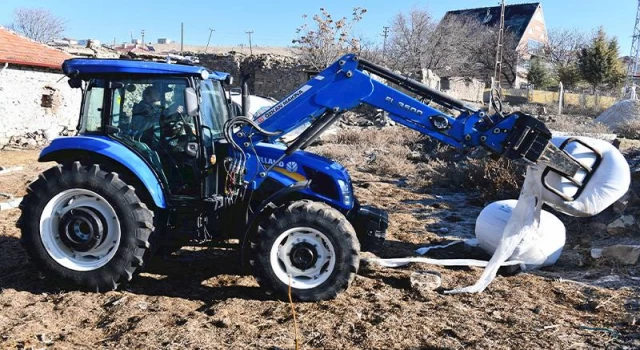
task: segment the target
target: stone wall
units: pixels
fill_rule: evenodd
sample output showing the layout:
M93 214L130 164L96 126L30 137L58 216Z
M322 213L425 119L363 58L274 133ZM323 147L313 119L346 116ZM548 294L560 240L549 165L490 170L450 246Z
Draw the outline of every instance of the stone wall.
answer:
M282 99L302 84L309 80L311 75L306 72L303 65L301 65L297 59L290 57L265 54L247 57L242 63L241 70L243 74L250 73L252 78L249 81L249 87L253 94L258 95L272 97L278 99Z
M299 61L292 57L270 54L262 54L250 56L239 54L227 54L223 55L213 54L202 54L198 56L200 60L200 64L210 69L230 73L234 79L233 87L239 87L243 74L251 74L248 84L251 94L272 97L279 99L283 98L297 87L308 80L312 76L305 71L305 66L301 65Z
M458 77L446 77L440 79L441 88L442 92L460 100L475 102L483 102L484 87L486 85L481 81L474 78Z
M239 87L241 78L240 73L240 65L245 56L241 54L199 54L198 57L200 61L199 65L203 66L211 70L219 71L232 74L234 80L233 87Z
M50 130L55 129L57 133L65 127L73 129L77 124L81 100L81 93L79 89L72 89L68 86L67 79L58 71L10 65L0 73L0 147L8 143L11 137L33 132L39 130Z

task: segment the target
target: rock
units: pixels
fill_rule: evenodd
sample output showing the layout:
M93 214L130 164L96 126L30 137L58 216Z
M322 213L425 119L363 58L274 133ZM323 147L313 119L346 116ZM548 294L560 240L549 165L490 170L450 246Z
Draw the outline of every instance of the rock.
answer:
M618 138L612 143L623 153L625 153L630 150L636 149L640 149L640 140L629 139L625 138Z
M619 234L625 234L623 233L634 231L635 227L636 221L633 215L622 215L607 226L607 232L612 235Z
M433 290L440 288L442 283L441 276L440 272L434 271L416 271L411 274L410 279L411 287L416 290L420 291Z
M45 334L38 334L37 337L38 340L46 345L52 345L53 343L53 339Z
M623 214L629 202L629 192L626 193L628 194L626 194L612 205L612 210L617 214Z
M615 245L610 247L602 248L595 248L591 250L591 256L596 259L601 258L606 258L611 259L620 263L627 265L633 265L637 263L640 256L640 246L635 245Z
M595 234L602 233L607 231L607 225L601 222L591 222L593 223L589 223L589 229L590 233Z
M545 106L539 106L537 110L537 113L540 115L545 115L547 114L547 110Z
M34 147L38 146L38 142L34 139L32 138L28 138L26 144L30 147Z

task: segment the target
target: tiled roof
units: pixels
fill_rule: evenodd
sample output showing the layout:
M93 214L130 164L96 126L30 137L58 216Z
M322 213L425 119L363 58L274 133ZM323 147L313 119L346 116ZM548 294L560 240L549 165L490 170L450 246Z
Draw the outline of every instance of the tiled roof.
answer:
M523 35L529 23L540 3L531 3L515 4L505 6L505 28L513 33L520 39ZM485 25L490 26L495 26L499 25L500 17L500 5L493 7L489 7L469 9L450 11L446 13L444 19L450 17L465 16L473 18L478 20Z
M22 36L1 26L0 27L0 63L18 64L19 65L57 69L61 69L63 61L73 57L73 56Z

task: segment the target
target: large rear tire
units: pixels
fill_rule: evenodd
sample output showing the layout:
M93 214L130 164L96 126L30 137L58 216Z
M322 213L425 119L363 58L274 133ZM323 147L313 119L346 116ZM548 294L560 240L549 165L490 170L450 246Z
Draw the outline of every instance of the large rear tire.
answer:
M21 243L37 266L50 274L91 290L104 291L115 289L121 282L131 280L135 271L142 266L145 253L150 247L149 240L153 230L153 212L138 198L133 187L121 180L117 173L102 171L98 165L86 166L77 161L71 164L58 165L46 171L30 185L20 207L22 212L17 225L22 229Z
M315 301L335 298L341 292L347 289L355 277L359 266L359 258L360 246L353 228L347 219L337 210L323 203L307 201L294 202L277 210L260 224L256 238L252 245L253 253L252 264L257 281L266 292L282 298L286 298L290 284L292 297L301 301Z

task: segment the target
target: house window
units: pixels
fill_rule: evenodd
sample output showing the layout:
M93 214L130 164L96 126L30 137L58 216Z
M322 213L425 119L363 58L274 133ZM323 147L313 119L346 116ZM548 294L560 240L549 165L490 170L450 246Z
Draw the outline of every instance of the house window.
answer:
M544 44L538 41L531 39L529 39L527 43L527 53L531 54L532 55L540 56L543 54Z

